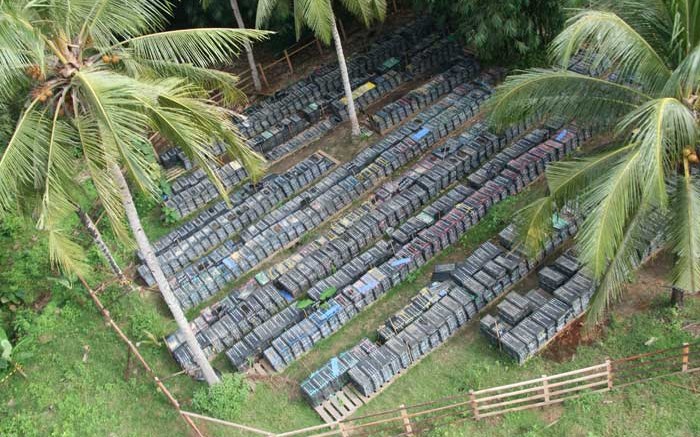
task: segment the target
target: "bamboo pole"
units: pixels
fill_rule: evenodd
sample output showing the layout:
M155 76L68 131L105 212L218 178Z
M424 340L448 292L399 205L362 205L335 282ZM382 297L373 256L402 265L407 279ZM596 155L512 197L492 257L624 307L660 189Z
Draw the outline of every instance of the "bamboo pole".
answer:
M294 74L294 69L289 55L286 49L283 52L287 62L290 73L290 74Z
M191 427L197 437L206 437L199 429L193 421L183 413L177 400L162 382L140 353L140 352L112 318L109 312L104 306L95 292L88 284L82 276L78 275L78 278L88 292L98 309L112 329L117 333L121 340L125 342L131 352L138 360L147 372L153 379L155 383L161 391L187 424Z
M404 404L403 403L400 407L401 409L400 413L403 420L403 424L405 431L405 435L409 436L413 436L413 430L411 425L410 418L409 418Z
M339 19L337 19L338 24L343 38L343 41L347 41L347 37L342 21Z
M249 432L260 435L263 435L269 437L274 437L277 435L271 432L231 422L203 415L187 411L181 410L181 413L188 418L191 417L226 426Z
M475 392L472 390L469 391L470 403L471 407L473 411L474 419L478 421L480 418L478 404L476 398Z
M268 88L269 88L269 83L266 77L262 64L258 63L258 67L262 78Z
M542 381L543 395L545 404L549 404L550 398L549 388L548 384L548 380L546 375L542 375Z

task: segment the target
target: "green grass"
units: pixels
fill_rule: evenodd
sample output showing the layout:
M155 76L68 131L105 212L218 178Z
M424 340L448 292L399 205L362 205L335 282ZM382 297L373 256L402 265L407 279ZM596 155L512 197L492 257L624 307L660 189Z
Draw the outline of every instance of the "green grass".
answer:
M0 244L12 249L1 254L5 277L3 285L24 283L33 298L51 290L53 297L46 307L3 312L0 321L7 330L21 333L25 340L17 350L27 379L17 373L0 383L0 435L5 436L145 436L188 436L187 428L138 364L127 382L124 377L127 348L104 322L83 290L79 286L67 287L33 272L32 265L44 272L50 269L44 251L34 252L32 247L43 243L32 238L31 229L4 229ZM613 318L604 336L596 343L579 347L572 359L559 363L538 356L519 368L479 335L475 321L415 366L357 413L363 414L468 391L597 363L609 355L615 357L676 345L691 338L682 328L689 322L700 320L700 304L691 298L681 314L665 308L667 290L658 290L655 302L643 311L623 311ZM434 436L482 435L487 436L691 436L700 434L700 401L688 391L660 382L574 401L552 410L523 412L478 423L470 422L433 431ZM483 220L463 237L460 244L446 251L404 283L393 290L280 375L251 381L252 388L238 422L272 431L283 431L321 423L319 418L301 397L298 382L335 354L355 344L361 337L372 334L377 326L428 282L433 263L462 259L477 245L489 238L511 220L513 212L543 193L541 185L495 206ZM104 302L162 379L180 371L159 339L175 327L155 294L121 296L122 289L112 288L100 294ZM187 409L192 409L191 397L200 384L185 376L174 376L164 382ZM228 428L207 424L202 428L213 436L243 435ZM222 371L231 371L223 354L214 363ZM105 275L101 266L91 280L94 285ZM644 344L651 336L657 339L650 347ZM645 279L635 290L647 287ZM85 345L90 348L84 363Z

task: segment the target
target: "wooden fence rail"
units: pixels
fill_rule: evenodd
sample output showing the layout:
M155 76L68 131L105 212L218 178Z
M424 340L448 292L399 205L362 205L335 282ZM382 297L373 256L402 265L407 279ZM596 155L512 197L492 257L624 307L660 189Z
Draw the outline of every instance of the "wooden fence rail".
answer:
M416 436L427 430L438 426L470 420L477 420L523 410L548 407L589 394L605 392L632 384L642 383L652 379L700 371L700 343L686 344L680 346L614 360L608 359L599 364L553 375L543 375L537 378L505 385L470 391L464 394L447 397L413 405L401 405L396 408L327 424L319 425L274 435L278 437L304 436L309 437L324 437L339 436L343 437L378 436Z

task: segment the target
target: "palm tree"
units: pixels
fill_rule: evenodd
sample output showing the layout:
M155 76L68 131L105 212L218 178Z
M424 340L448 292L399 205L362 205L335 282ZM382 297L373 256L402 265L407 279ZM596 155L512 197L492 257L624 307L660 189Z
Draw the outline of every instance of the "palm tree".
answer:
M306 25L312 30L317 38L327 45L333 40L336 50L347 106L353 136L360 136L360 129L352 94L352 90L340 36L333 9L332 0L293 0L294 15L297 38L301 36L302 27ZM361 20L365 26L369 27L374 20L384 21L386 13L386 0L343 0L342 3L349 12ZM259 28L267 22L274 8L280 0L259 0L255 26Z
M247 42L244 42L245 49L253 83L255 90L259 92L262 88L258 71L251 44ZM236 23L239 28L244 29L245 25L239 7L238 0L230 0L230 4ZM206 9L210 6L211 0L202 0L202 6Z
M39 193L34 212L38 229L47 232L52 262L65 271L82 272L86 270L83 249L71 239L65 224L67 216L77 211L70 193L77 192L75 175L84 170L89 174L115 235L123 242L132 242L125 221L156 280L158 286L208 384L219 381L196 340L161 268L140 222L126 178L130 179L135 188L151 195L159 193L154 176L157 165L142 150L152 132L156 132L186 152L209 176L224 196L225 190L215 171L218 160L207 145L215 141L227 144L229 154L243 163L253 178L262 170L260 157L247 148L232 124L230 111L216 106L208 97L213 90L220 90L226 102L239 102L243 97L236 87L236 77L210 68L228 62L248 40L262 38L265 32L219 28L161 31L172 11L167 0L67 0L56 2L26 0L0 1L0 107L7 110L20 101L23 107L13 116L15 128L0 159L0 216L16 208L19 201L25 204L30 193Z
M700 179L694 166L698 163L700 64L700 0L626 0L605 3L597 9L580 10L568 21L567 26L552 43L551 52L555 67L548 69L534 69L512 76L497 90L491 105L493 120L500 126L532 114L561 115L584 124L593 123L614 129L615 144L593 155L551 165L546 170L549 194L522 212L527 219L523 234L528 248L536 247L548 223L550 212L575 200L587 214L577 237L580 256L599 284L589 315L589 320L598 320L611 303L620 298L625 283L640 262L640 252L656 234L670 242L674 254L673 287L696 293L700 288ZM594 77L575 73L566 69L572 57L578 54L591 61L594 68L609 66L613 75Z

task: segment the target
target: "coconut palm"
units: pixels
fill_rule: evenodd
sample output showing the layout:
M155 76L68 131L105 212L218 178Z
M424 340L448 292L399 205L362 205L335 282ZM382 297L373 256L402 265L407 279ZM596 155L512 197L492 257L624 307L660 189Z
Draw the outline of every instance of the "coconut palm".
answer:
M334 13L332 0L288 0L293 2L294 19L297 38L301 37L301 31L304 25L311 29L319 40L328 46L332 38L336 50L347 106L353 136L360 136L360 129L352 94L351 86L341 40ZM375 20L384 21L386 13L386 0L342 0L342 4L351 14L360 20L368 28ZM282 0L259 0L255 25L259 28L266 23L275 7Z
M640 262L640 251L659 233L671 245L675 258L672 279L674 288L696 293L700 288L700 181L696 166L698 162L700 65L700 0L625 0L596 5L593 9L580 10L568 21L567 26L552 43L551 52L555 67L548 69L534 69L509 77L497 91L492 102L492 118L499 126L533 114L562 115L585 125L591 123L610 128L615 134L614 145L587 156L551 165L546 170L549 194L523 211L525 244L530 248L536 247L548 225L551 212L574 200L587 213L577 237L580 256L599 284L590 311L589 320L598 320L612 301L620 298L624 284ZM591 61L594 68L608 69L600 78L583 75L565 69L575 54L581 54Z
M172 11L167 0L71 0L55 1L33 0L0 1L0 107L10 112L19 101L21 107L13 116L15 128L0 159L0 215L17 208L19 202L28 205L28 195L39 193L34 214L38 228L48 234L51 260L65 271L81 272L86 270L82 248L72 240L65 224L67 215L76 213L76 174L85 172L92 181L115 234L124 242L135 240L194 356L206 380L214 384L218 379L195 338L163 272L140 222L127 181L127 176L135 188L153 196L159 192L154 176L159 167L143 150L151 133L156 132L183 150L206 172L223 195L225 190L215 171L218 160L207 145L215 141L226 144L228 153L243 163L254 178L261 172L261 158L247 148L232 124L229 111L216 106L209 98L210 92L220 89L226 102L239 102L243 97L236 87L236 77L209 68L228 62L248 40L262 37L264 32L219 28L161 31Z
M262 88L258 71L251 44L244 41L244 45L254 87L255 90L259 92ZM237 26L242 29L246 27L240 11L238 0L230 0L230 4ZM211 0L201 0L202 5L206 10L211 4Z

